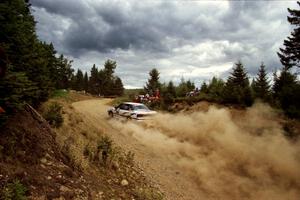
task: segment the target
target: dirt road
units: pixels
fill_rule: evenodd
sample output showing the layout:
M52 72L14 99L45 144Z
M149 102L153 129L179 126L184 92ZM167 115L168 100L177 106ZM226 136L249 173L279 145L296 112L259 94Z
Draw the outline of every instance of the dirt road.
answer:
M290 141L284 134L284 130L278 121L279 117L269 105L257 104L245 110L235 110L231 108L219 108L208 105L205 112L190 108L188 113L179 113L175 114L161 113L157 115L150 121L140 123L132 121L124 122L114 119L109 119L106 113L110 99L77 101L73 106L84 117L86 122L92 124L113 138L115 143L125 149L135 153L136 159L149 177L149 179L154 181L166 195L167 199L173 200L230 199L288 199L295 200L300 198L300 141Z
M153 148L153 144L149 144L147 140L140 137L127 131L122 130L121 126L126 126L130 124L125 124L119 121L109 119L106 111L109 106L107 104L112 100L108 99L101 100L89 100L77 102L73 104L73 107L84 116L85 120L97 127L112 138L116 144L127 150L134 152L138 164L144 169L146 175L148 175L151 180L158 185L165 194L167 199L178 200L206 199L195 183L188 174L183 173L181 169L176 162L176 157L168 153L164 153L164 150L160 148ZM149 134L147 133L141 132L141 134Z

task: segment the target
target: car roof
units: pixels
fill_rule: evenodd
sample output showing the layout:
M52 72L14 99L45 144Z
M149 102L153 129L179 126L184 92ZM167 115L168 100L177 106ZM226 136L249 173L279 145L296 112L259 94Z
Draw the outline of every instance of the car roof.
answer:
M141 105L145 105L141 103L129 102L123 102L123 104L128 104L136 106Z

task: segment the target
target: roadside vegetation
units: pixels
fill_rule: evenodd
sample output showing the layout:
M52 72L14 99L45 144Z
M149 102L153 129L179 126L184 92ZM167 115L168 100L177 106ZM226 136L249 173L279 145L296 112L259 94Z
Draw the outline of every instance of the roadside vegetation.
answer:
M27 199L26 194L27 188L18 180L14 180L14 181L3 186L2 190L0 193L0 199L3 200L25 200Z
M160 190L152 185L152 181L147 179L140 168L136 163L134 152L124 150L122 147L116 145L115 143L101 127L96 127L87 121L90 119L84 119L80 113L73 108L72 103L81 100L95 98L90 96L84 95L74 91L72 91L61 97L56 97L47 102L42 106L40 111L43 113L47 113L49 109L55 105L59 105L61 109L61 113L64 120L61 126L55 128L56 136L56 141L61 151L66 157L73 169L81 171L84 174L91 174L94 176L93 181L94 187L102 188L101 191L103 192L102 197L105 199L121 197L122 195L126 198L130 198L152 200L154 196L157 199L164 199L164 196ZM102 179L109 180L104 187Z

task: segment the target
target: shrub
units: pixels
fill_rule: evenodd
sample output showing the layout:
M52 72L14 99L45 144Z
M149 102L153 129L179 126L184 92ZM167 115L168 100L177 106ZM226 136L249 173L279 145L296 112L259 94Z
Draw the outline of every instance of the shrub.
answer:
M135 199L140 200L162 200L164 199L164 195L157 190L156 190L152 188L139 188L141 189L136 189L134 193Z
M107 136L102 136L98 142L97 149L97 154L102 161L105 166L107 163L108 158L110 157L113 151L113 147L112 140Z
M25 194L27 190L25 186L21 183L20 182L19 180L15 180L15 181L11 183L7 183L3 188L1 192L0 200L25 200L27 199Z
M61 126L63 122L62 111L62 107L59 103L55 102L53 102L48 108L44 114L43 115L44 118L48 121L50 125L57 128Z

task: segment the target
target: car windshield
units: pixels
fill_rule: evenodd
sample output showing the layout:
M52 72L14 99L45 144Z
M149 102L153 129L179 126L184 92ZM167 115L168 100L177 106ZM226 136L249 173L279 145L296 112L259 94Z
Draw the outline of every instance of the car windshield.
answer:
M144 105L135 105L134 108L134 110L149 110L148 107L147 107Z

